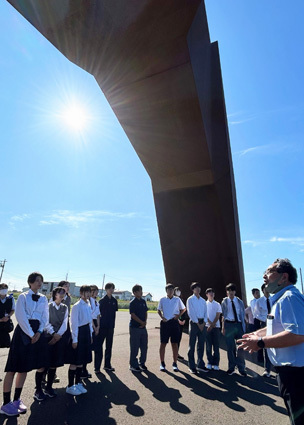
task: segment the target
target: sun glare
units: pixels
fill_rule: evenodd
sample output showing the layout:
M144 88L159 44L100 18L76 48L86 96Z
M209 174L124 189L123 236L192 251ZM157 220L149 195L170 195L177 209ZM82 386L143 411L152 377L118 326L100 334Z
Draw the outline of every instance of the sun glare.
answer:
M84 130L87 124L88 118L87 114L84 108L83 108L79 105L74 104L67 107L63 110L62 115L63 122L72 130L76 132L78 132Z

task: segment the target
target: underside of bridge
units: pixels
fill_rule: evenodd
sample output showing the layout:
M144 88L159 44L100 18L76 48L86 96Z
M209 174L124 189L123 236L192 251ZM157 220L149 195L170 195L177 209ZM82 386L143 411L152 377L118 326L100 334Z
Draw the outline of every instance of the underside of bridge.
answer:
M112 108L151 179L166 277L166 281L182 287L184 297L190 293L189 286L192 281L200 281L203 289L211 286L215 288L217 300L225 294L225 285L233 281L239 288L239 294L246 299L235 188L221 72L218 45L210 40L204 1L197 0L8 0L28 21L71 61L93 75Z

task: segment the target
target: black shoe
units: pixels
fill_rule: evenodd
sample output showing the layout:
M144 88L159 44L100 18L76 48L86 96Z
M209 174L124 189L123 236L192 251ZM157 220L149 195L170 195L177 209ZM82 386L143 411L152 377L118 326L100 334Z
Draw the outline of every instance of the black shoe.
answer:
M57 394L54 390L53 388L46 388L44 391L45 395L46 395L51 398L53 398L57 396Z
M197 371L206 373L209 372L209 368L208 370L205 366L201 368L197 367Z
M246 371L239 371L239 374L244 377L248 376L247 375Z
M174 372L179 372L179 370L177 364L174 362L173 361L172 367Z
M47 397L45 393L43 392L45 391L40 390L42 391L35 391L34 396L33 395L34 399L36 399L38 401L44 401Z
M140 367L134 367L130 366L129 369L130 371L135 372L141 372L141 371Z
M189 368L189 372L192 374L197 374L197 370L195 369Z
M112 372L116 371L114 370L116 369L111 366L104 366L104 370L110 371Z
M53 382L55 383L59 383L60 381L60 380L57 376L56 374Z
M234 369L228 369L226 373L231 376L232 375L236 373Z
M160 369L160 371L165 372L166 372L166 366L164 362L161 362Z
M147 366L144 364L140 364L139 366L141 370L146 371L148 370Z
M178 354L178 360L184 360L184 357Z

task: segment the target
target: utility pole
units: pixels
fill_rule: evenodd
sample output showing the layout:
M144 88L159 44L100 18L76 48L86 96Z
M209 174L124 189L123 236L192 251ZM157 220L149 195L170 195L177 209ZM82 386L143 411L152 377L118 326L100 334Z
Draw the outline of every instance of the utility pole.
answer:
M304 294L303 283L302 275L302 271L300 267L300 274L301 282L302 290L302 294Z
M68 281L68 276L69 272L66 273L65 281Z
M0 284L2 279L2 278L5 265L5 264L7 261L6 259L0 262L0 267L2 268L0 278Z
M103 293L104 287L105 277L105 273L103 276L102 290L102 295Z

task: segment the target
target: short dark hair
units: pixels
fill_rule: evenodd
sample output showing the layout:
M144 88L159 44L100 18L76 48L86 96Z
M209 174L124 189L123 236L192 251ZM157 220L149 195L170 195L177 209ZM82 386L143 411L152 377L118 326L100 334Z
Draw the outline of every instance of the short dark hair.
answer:
M166 292L169 288L170 289L174 290L175 288L173 284L169 283L168 283L165 288Z
M258 288L253 288L252 291L252 295L254 295L256 291L260 291L259 290Z
M214 289L212 288L207 288L205 292L205 294L212 292L215 293Z
M71 284L67 281L62 280L62 282L61 280L57 286L58 287L62 287L67 284Z
M232 290L230 291L236 291L236 285L232 283L228 283L230 284L227 284L225 288L226 288L226 291Z
M288 273L289 278L289 282L293 284L296 284L297 280L297 272L296 268L293 267L290 260L286 258L282 259L283 258L279 258L274 261L274 264L277 264L276 271L279 273Z
M99 291L99 288L95 285L90 285L91 291L91 292L95 291Z
M138 284L134 285L132 289L132 293L134 294L134 293L139 291L142 290L142 286Z
M56 294L62 292L60 291L64 291L66 293L65 289L63 287L59 287L59 286L55 288L54 288L52 292L52 298L54 302L56 298Z
M88 285L82 285L80 288L80 294L82 294L86 292L91 292L91 287Z
M197 287L201 287L199 282L192 282L190 286L190 288L192 291Z
M105 285L105 290L111 289L111 288L115 289L115 287L114 283L110 283L110 282Z
M8 289L8 285L5 283L1 283L0 285L0 289Z
M43 283L44 280L42 274L41 274L38 272L35 272L31 273L28 277L27 282L29 286L35 282L37 277L41 277Z
M261 291L263 292L263 291L266 286L266 285L264 282L261 287Z

